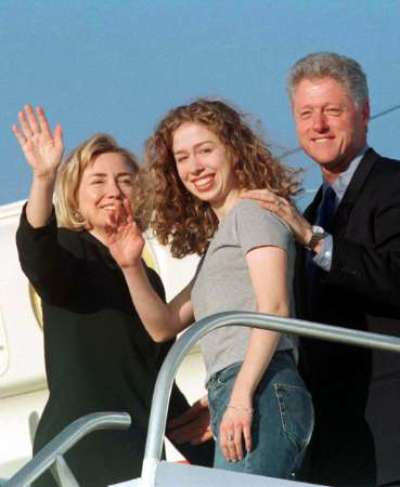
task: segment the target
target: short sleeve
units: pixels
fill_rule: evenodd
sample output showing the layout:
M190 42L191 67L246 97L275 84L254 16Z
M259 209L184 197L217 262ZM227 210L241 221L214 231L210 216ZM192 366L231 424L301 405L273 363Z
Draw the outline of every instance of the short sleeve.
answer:
M246 254L251 250L258 247L269 246L279 247L288 252L293 244L293 235L288 226L281 219L271 212L262 208L257 202L248 200L243 200L234 208L235 214L237 238L244 253Z

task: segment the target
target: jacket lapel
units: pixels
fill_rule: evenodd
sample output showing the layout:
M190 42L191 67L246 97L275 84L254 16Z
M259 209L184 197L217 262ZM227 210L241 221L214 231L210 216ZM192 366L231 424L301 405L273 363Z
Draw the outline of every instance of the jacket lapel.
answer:
M336 236L342 236L345 232L349 216L358 197L372 168L379 157L372 149L368 149L354 174L339 206L334 216L332 227L332 233ZM307 288L306 262L307 250L303 247L297 246L297 254L295 272L295 293L297 310L300 316L307 316L306 306ZM313 200L304 212L304 217L312 224L316 221L317 211L319 205L322 198L322 185L318 191Z
M317 210L322 198L322 186L320 186L313 200L309 205L304 212L304 216L312 225L315 222L317 214Z
M368 149L361 161L351 180L349 185L338 207L333 220L333 232L335 236L342 236L346 229L346 224L349 218L354 205L369 175L372 168L379 157L377 153L371 149Z
M295 275L294 280L295 299L297 316L302 317L307 317L307 307L308 300L307 296L308 290L307 288L308 284L307 280L306 263L307 255L308 251L302 246L296 245ZM322 197L322 185L318 191L313 200L304 212L304 216L312 225L315 221L318 207Z

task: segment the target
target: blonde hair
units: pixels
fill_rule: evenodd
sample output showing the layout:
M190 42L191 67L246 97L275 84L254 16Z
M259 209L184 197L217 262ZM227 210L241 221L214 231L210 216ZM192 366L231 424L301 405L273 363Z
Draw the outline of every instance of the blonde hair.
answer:
M153 135L146 143L146 159L149 184L148 193L152 199L153 214L151 224L155 234L163 245L170 244L172 254L176 257L182 257L191 253L203 254L218 225L217 219L209 204L198 199L186 189L179 178L172 148L174 132L184 123L191 122L201 124L214 133L237 160L234 168L235 176L240 189L268 188L277 194L289 199L300 191L300 185L297 176L298 172L284 166L278 159L274 158L264 140L251 129L246 117L225 102L218 100L198 99L192 103L173 109L162 119Z
M67 156L60 167L57 177L55 193L55 206L58 225L73 230L82 230L87 227L88 223L82 216L79 211L77 195L82 176L85 170L94 160L98 156L105 153L114 153L121 154L132 168L135 176L134 184L138 182L139 171L139 167L135 157L131 152L119 146L113 137L107 134L100 133L94 135L82 143Z

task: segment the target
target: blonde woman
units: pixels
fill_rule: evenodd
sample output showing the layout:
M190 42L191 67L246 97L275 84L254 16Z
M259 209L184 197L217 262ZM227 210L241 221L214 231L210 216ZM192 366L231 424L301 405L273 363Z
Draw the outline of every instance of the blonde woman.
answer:
M131 208L138 185L138 166L134 156L107 134L97 134L81 144L62 162L63 151L62 128L58 125L52 133L42 108L34 110L28 105L19 113L19 125L12 128L32 171L32 184L28 201L23 211L17 235L18 251L22 268L42 299L46 369L50 396L40 421L34 443L34 453L40 449L67 425L81 416L97 411L125 411L130 413L133 425L126 431L107 431L97 432L83 439L66 454L67 461L82 487L104 487L140 475L147 424L153 389L157 373L170 344L156 344L144 328L131 301L128 289L121 272L105 244L109 224L119 218L123 221L126 210ZM158 275L143 263L144 272L160 300L164 299L164 290ZM178 414L189 406L176 389L174 395L174 413ZM207 445L204 452L192 453L189 447L183 450L192 460L207 463ZM35 487L55 487L56 483L48 473L35 481ZM54 192L56 197L56 209L52 208ZM137 208L133 208L136 218L140 219Z

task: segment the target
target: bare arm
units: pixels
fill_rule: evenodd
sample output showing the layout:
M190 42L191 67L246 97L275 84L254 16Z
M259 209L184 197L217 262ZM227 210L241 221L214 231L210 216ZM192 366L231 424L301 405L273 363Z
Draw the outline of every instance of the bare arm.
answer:
M108 245L111 253L123 272L134 305L145 327L152 338L157 342L167 341L191 324L194 318L190 296L191 292L191 282L169 303L164 303L152 287L144 268L141 258L145 240L130 215L124 223L110 226L110 233L108 241Z
M280 337L279 333L266 330L252 329L248 347L244 361L236 379L230 398L230 402L220 426L220 441L222 450L226 459L235 460L243 458L242 437L247 451L251 451L251 432L253 396L258 385L265 372L274 353ZM258 311L268 314L283 316L289 316L288 293L286 278L287 254L282 248L272 247L260 247L250 251L246 257L252 282L256 296ZM234 442L227 441L233 433ZM268 268L268 273L264 272Z
M28 222L35 228L45 226L49 219L52 211L52 201L56 177L57 169L62 159L64 148L63 143L61 126L57 125L53 133L51 131L44 110L39 107L34 111L30 105L26 105L23 110L19 113L19 126L15 125L12 128L15 136L19 143L27 161L32 169L32 183L26 211Z

